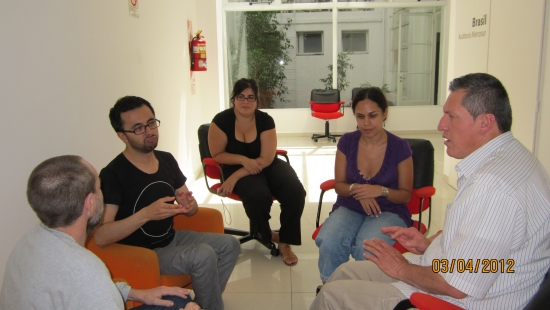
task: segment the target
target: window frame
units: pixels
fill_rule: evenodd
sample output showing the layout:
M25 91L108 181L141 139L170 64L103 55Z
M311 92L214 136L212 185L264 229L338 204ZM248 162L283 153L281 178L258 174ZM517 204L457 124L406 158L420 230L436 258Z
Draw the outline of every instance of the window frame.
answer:
M369 52L369 30L367 29L361 29L355 30L348 29L344 30L341 30L341 48L342 52L349 52L355 54L368 54ZM346 33L364 33L365 35L365 50L363 51L345 51L344 48L344 34Z
M320 30L321 31L314 31L308 30L306 31L296 31L296 39L297 43L296 56L307 56L324 55L324 31ZM319 52L308 53L304 52L300 52L300 48L301 44L300 34L320 34L321 38L321 51Z

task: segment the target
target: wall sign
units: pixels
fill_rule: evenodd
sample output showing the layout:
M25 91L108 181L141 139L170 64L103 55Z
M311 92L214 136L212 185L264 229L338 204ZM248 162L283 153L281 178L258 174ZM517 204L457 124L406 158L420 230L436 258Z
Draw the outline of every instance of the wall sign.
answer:
M139 17L139 13L138 0L128 0L129 10L129 15L135 17Z
M471 20L471 26L472 28L470 33L470 31L462 33L459 34L459 39L467 39L486 36L487 34L487 26L486 28L487 22L487 14L482 15L484 16L478 18L474 17Z

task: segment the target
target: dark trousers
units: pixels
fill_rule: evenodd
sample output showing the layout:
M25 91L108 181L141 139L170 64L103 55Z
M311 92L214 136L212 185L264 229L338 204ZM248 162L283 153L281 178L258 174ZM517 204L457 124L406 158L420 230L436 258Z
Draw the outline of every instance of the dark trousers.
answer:
M176 296L173 296L167 295L162 297L162 299L166 300L170 300L174 302L174 305L171 307L158 306L148 305L144 305L132 308L135 310L178 310L185 307L188 303L192 301L190 297L188 295L188 297L184 299L180 297Z
M281 207L280 220L281 225L279 234L280 238L280 242L295 245L301 245L301 234L300 221L305 202L306 191L298 178L297 174L289 164L281 159L275 158L271 165L264 169L259 174L246 176L238 181L235 186L234 192L240 196L246 213L248 217L261 235L264 242L271 242L271 229L269 223L271 207L273 202L273 196L279 201Z

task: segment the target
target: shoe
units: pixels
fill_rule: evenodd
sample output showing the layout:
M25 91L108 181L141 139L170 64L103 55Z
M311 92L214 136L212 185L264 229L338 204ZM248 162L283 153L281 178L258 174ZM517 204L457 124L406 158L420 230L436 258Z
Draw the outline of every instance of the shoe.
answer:
M324 285L319 285L316 289L316 295L318 295L318 294L322 288L323 286Z

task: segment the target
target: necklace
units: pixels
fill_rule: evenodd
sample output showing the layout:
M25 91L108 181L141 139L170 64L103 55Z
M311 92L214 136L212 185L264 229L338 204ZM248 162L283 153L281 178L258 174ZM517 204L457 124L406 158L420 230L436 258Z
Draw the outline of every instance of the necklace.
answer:
M362 178L366 181L367 181L368 184L371 178L371 176L365 176L362 174L360 174Z

